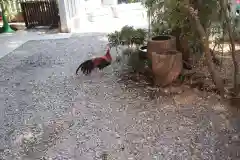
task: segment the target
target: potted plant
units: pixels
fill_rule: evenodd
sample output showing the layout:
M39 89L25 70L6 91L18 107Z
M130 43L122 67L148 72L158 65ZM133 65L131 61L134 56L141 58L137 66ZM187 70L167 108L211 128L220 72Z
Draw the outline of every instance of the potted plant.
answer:
M148 41L147 48L149 60L150 59L152 58L152 53L154 52L158 54L161 54L161 52L167 50L172 49L172 50L176 49L176 38L174 36L168 35L158 35L153 37L149 40Z
M139 57L142 59L146 59L147 57L147 47L148 46L144 45L140 47L139 50Z

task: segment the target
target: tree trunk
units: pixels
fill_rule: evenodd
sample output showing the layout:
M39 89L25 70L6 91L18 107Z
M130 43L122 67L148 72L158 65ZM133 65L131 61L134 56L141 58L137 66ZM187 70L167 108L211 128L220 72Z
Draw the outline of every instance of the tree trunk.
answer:
M178 51L182 52L183 58L184 61L188 62L190 57L190 52L188 44L188 40L186 36L181 36L182 32L182 29L177 27L178 28L173 29L172 34L172 35L176 37L176 47Z
M210 52L208 39L205 31L201 23L197 14L192 7L189 6L189 2L186 4L185 2L184 8L188 13L190 15L191 19L194 23L196 27L197 33L198 33L200 37L201 43L203 47L204 52L206 56L206 59L208 68L213 80L213 82L216 86L219 91L221 96L224 97L224 86L223 79L218 75L220 75L215 68L215 67L212 61L212 57Z
M184 61L188 63L189 63L190 53L188 42L189 39L183 34L188 32L190 27L188 18L187 20L184 20L184 26L183 28L179 27L174 28L172 32L173 36L177 37L176 38L176 47L178 51L182 52L183 57L182 55L183 61ZM178 0L178 3L181 3L181 0Z
M228 10L227 9L227 3L224 2L224 0L220 0L220 4L223 14L224 18L226 21L226 26L228 33L230 41L231 47L232 58L234 70L234 75L233 79L234 83L234 94L237 95L238 95L240 91L239 90L238 80L237 76L239 72L238 63L236 59L235 48L235 44L234 39L233 32L230 22L230 20L227 14Z

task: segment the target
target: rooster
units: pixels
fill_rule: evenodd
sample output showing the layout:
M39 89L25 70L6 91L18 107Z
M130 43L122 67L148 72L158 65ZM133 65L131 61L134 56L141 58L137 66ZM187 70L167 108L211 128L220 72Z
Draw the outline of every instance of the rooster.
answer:
M105 55L103 56L94 58L87 60L80 64L76 71L76 75L78 72L80 68L83 73L83 74L87 75L91 73L95 68L99 68L97 69L101 70L106 67L110 65L112 62L112 57L110 53L110 45L108 45L107 51Z

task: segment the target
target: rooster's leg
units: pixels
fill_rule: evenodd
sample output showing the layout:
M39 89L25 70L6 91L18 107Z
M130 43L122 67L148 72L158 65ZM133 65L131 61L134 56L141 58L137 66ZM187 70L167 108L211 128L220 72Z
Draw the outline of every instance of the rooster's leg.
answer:
M103 78L104 77L104 73L103 70L99 70L100 76L100 78Z

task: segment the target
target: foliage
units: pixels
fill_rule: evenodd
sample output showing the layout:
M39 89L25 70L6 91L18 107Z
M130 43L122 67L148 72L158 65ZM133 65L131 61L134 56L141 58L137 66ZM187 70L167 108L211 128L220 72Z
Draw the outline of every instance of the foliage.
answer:
M143 29L135 29L131 26L127 26L127 25L120 30L122 31L116 31L112 33L108 34L108 40L110 44L115 47L121 44L121 45L125 45L132 46L133 44L138 45L143 45L145 42L147 35L147 31Z
M118 1L118 3L136 3L142 1L140 0L122 0Z
M170 35L172 31L172 29L168 27L168 25L166 23L162 22L160 24L156 23L152 24L152 33L153 31L152 35L154 36L161 35Z
M128 3L134 3L139 2L139 0L128 0Z
M151 23L153 35L159 35L172 34L173 30L180 29L180 36L187 36L189 40L189 49L191 49L191 53L194 53L201 50L201 46L199 44L199 39L195 28L190 22L188 13L182 11L182 8L184 4L183 1L177 0L146 0L144 3L145 7L149 10L150 10ZM195 7L194 8L198 9L198 15L200 19L201 23L206 31L209 30L214 19L216 22L216 17L220 15L219 12L219 5L218 5L216 0L204 0L198 1L194 0L190 0L191 5ZM209 37L210 33L212 32L207 32ZM216 7L216 10L211 9Z
M122 51L122 56L127 56L127 65L131 67L135 72L141 72L145 68L147 61L139 58L139 54L138 47L136 48L132 47L135 45L136 46L144 45L145 41L147 37L147 31L144 29L140 29L142 28L135 29L131 26L125 25L120 31L116 31L112 33L108 34L108 40L109 42L113 47L117 47L119 45L126 45L129 47Z
M137 29L133 32L132 44L133 43L137 45L143 45L145 42L147 34L147 31L144 29L139 28Z
M145 61L139 59L139 54L138 50L134 50L132 51L131 52L131 53L128 59L128 63L127 61L128 66L130 66L134 71L139 72L140 72L144 69L145 65Z
M135 29L131 26L126 25L126 26L123 27L120 32L120 39L122 42L123 43L127 45L131 45L132 39L134 36Z
M8 19L9 20L13 19L20 11L21 13L20 1L18 0L0 0L0 3L5 10L5 14Z
M120 43L120 32L116 31L107 35L109 43L114 47L117 47Z
M203 67L206 64L211 75L213 82L222 95L225 90L222 78L220 72L221 67L217 67L213 64L216 59L214 52L214 49L210 51L209 42L210 37L214 40L215 46L220 46L221 38L225 36L229 37L231 45L232 57L232 61L234 65L234 73L233 77L234 81L234 89L238 86L237 82L238 66L235 56L235 46L234 41L240 33L238 28L239 20L231 17L227 0L191 0L187 1L175 0L145 0L144 4L148 11L148 14L152 29L153 35L164 35L169 34L177 37L177 44L181 47L177 46L183 54L184 60L192 58L192 59L199 58L196 60L191 62L193 66ZM115 45L124 44L131 46L134 44L144 44L145 39L145 31L136 33L136 29L130 26L124 26L120 32L115 32L114 35L109 36L109 41L113 41ZM129 60L133 68L142 68L143 64L135 52L131 52ZM204 64L202 60L207 60ZM143 36L144 38L138 38ZM142 64L136 64L141 62Z
M150 68L151 68L151 61L148 59L146 59L140 58L139 54L140 54L138 49L131 48L127 48L123 50L122 51L122 56L127 56L127 58L125 62L128 67L130 67L130 69L137 73L143 73L147 67Z
M147 0L144 2L144 6L149 10L151 10L151 23L153 35L166 34L171 34L172 30L176 29L177 28L181 28L181 35L187 35L194 43L196 35L195 28L190 25L193 25L189 23L188 14L184 12L180 11L183 4L183 1L177 0ZM199 17L201 22L205 29L207 29L211 26L212 20L216 20L216 16L218 16L219 6L218 8L217 1L215 0L201 0L201 3L200 1L190 0L191 4L196 8L198 9ZM216 7L216 10L211 9Z
M212 64L212 60L210 55L209 44L207 44L208 40L210 37L214 40L215 46L220 46L220 39L225 36L230 38L232 51L232 57L235 70L237 70L235 56L235 46L233 40L237 38L240 32L237 26L239 20L235 18L235 23L228 8L230 8L227 0L191 0L187 1L175 0L145 0L144 5L147 9L151 20L151 24L153 35L166 34L176 34L177 38L180 42L180 45L186 49L186 45L181 43L181 37L185 37L187 41L188 53L191 56L189 58L194 56L199 53L197 57L206 59L207 61L209 72L213 75L219 75L218 70L214 69ZM235 82L236 80L236 74L240 74L235 72L234 75ZM202 62L197 60L196 63ZM212 76L213 80L214 82L214 76ZM220 79L222 77L216 76ZM238 85L234 82L236 87ZM195 66L197 64L192 64Z

